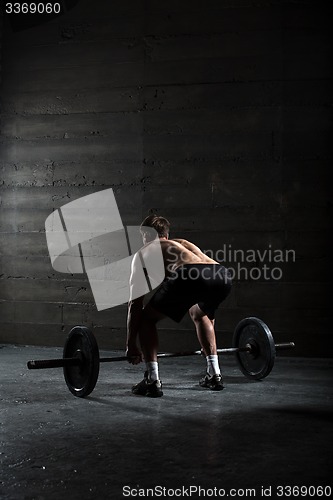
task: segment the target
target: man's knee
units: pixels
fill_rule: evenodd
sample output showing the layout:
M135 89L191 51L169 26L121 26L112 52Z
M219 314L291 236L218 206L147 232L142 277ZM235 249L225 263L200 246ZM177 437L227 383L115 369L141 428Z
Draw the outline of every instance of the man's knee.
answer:
M204 315L205 315L198 305L199 304L195 304L189 309L189 313L191 318L194 323L202 321Z

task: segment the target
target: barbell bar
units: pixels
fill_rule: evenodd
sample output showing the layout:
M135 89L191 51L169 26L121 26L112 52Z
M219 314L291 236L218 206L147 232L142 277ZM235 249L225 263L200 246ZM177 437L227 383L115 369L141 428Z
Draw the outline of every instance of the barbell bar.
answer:
M78 397L85 397L93 391L98 379L100 363L123 361L129 360L126 356L100 358L97 342L92 332L86 326L75 326L70 332L64 346L63 359L33 360L27 362L27 367L31 370L36 369L63 368L65 381L71 393ZM295 346L294 342L280 343L275 344L273 337L267 325L257 317L249 317L240 321L236 327L233 337L233 347L216 350L219 355L235 354L238 365L245 376L251 379L260 380L266 377L271 371L273 367L277 350L290 349ZM199 355L203 355L201 350L170 353L158 353L158 358L168 358Z
M43 360L32 360L27 362L28 369L41 369L58 368L68 366L78 366L83 362L78 351L78 356L70 358L63 358ZM167 358L182 357L198 355L204 355L200 349L195 351L183 351L172 353L166 352L158 353L157 358ZM235 354L241 352L252 352L254 346L248 345L247 347L239 348L229 348L217 349L217 354L221 355L230 354ZM128 356L119 356L117 357L107 357L99 358L99 363L104 363L124 361L128 361ZM275 344L275 349L280 350L293 348L295 345L292 341L287 343L281 343Z

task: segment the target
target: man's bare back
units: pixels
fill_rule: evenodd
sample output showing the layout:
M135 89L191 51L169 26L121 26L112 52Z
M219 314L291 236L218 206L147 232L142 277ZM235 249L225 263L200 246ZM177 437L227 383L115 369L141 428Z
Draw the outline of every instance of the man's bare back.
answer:
M216 264L217 262L207 256L195 245L187 240L181 239L165 240L161 239L160 241L166 273L168 275L175 271L179 266L186 264Z
M162 251L162 253L166 277L171 276L178 267L188 264L218 264L217 262L206 255L194 244L184 239L174 239L172 240L160 238L160 239L146 243L140 251L146 263L149 259L153 259L153 256Z

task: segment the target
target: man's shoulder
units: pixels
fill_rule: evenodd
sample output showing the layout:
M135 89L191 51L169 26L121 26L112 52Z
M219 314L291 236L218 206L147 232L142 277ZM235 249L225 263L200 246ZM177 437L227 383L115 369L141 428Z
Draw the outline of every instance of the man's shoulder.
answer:
M175 245L181 245L181 246L186 248L192 250L192 248L198 248L193 243L185 239L181 238L176 238L178 239L171 240L173 241Z
M161 243L162 247L165 248L175 248L182 249L184 246L182 242L186 242L186 240L176 239L170 239L166 240L162 240Z
M172 244L176 245L180 245L185 246L186 244L190 244L192 243L187 240L182 238L174 238L176 239L166 240L173 243Z

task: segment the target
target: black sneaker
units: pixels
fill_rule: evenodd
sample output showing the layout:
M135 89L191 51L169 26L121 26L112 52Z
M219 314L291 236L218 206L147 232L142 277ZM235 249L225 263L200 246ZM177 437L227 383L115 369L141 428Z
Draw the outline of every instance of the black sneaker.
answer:
M206 374L199 382L200 387L205 387L215 391L219 391L224 389L222 377L220 374L214 375L212 376L207 373Z
M149 381L148 376L148 372L145 372L144 377L144 378L141 382L137 384L132 387L132 393L136 395L138 395L150 397L159 397L163 396L162 386L162 382L160 380L156 380L152 382Z

